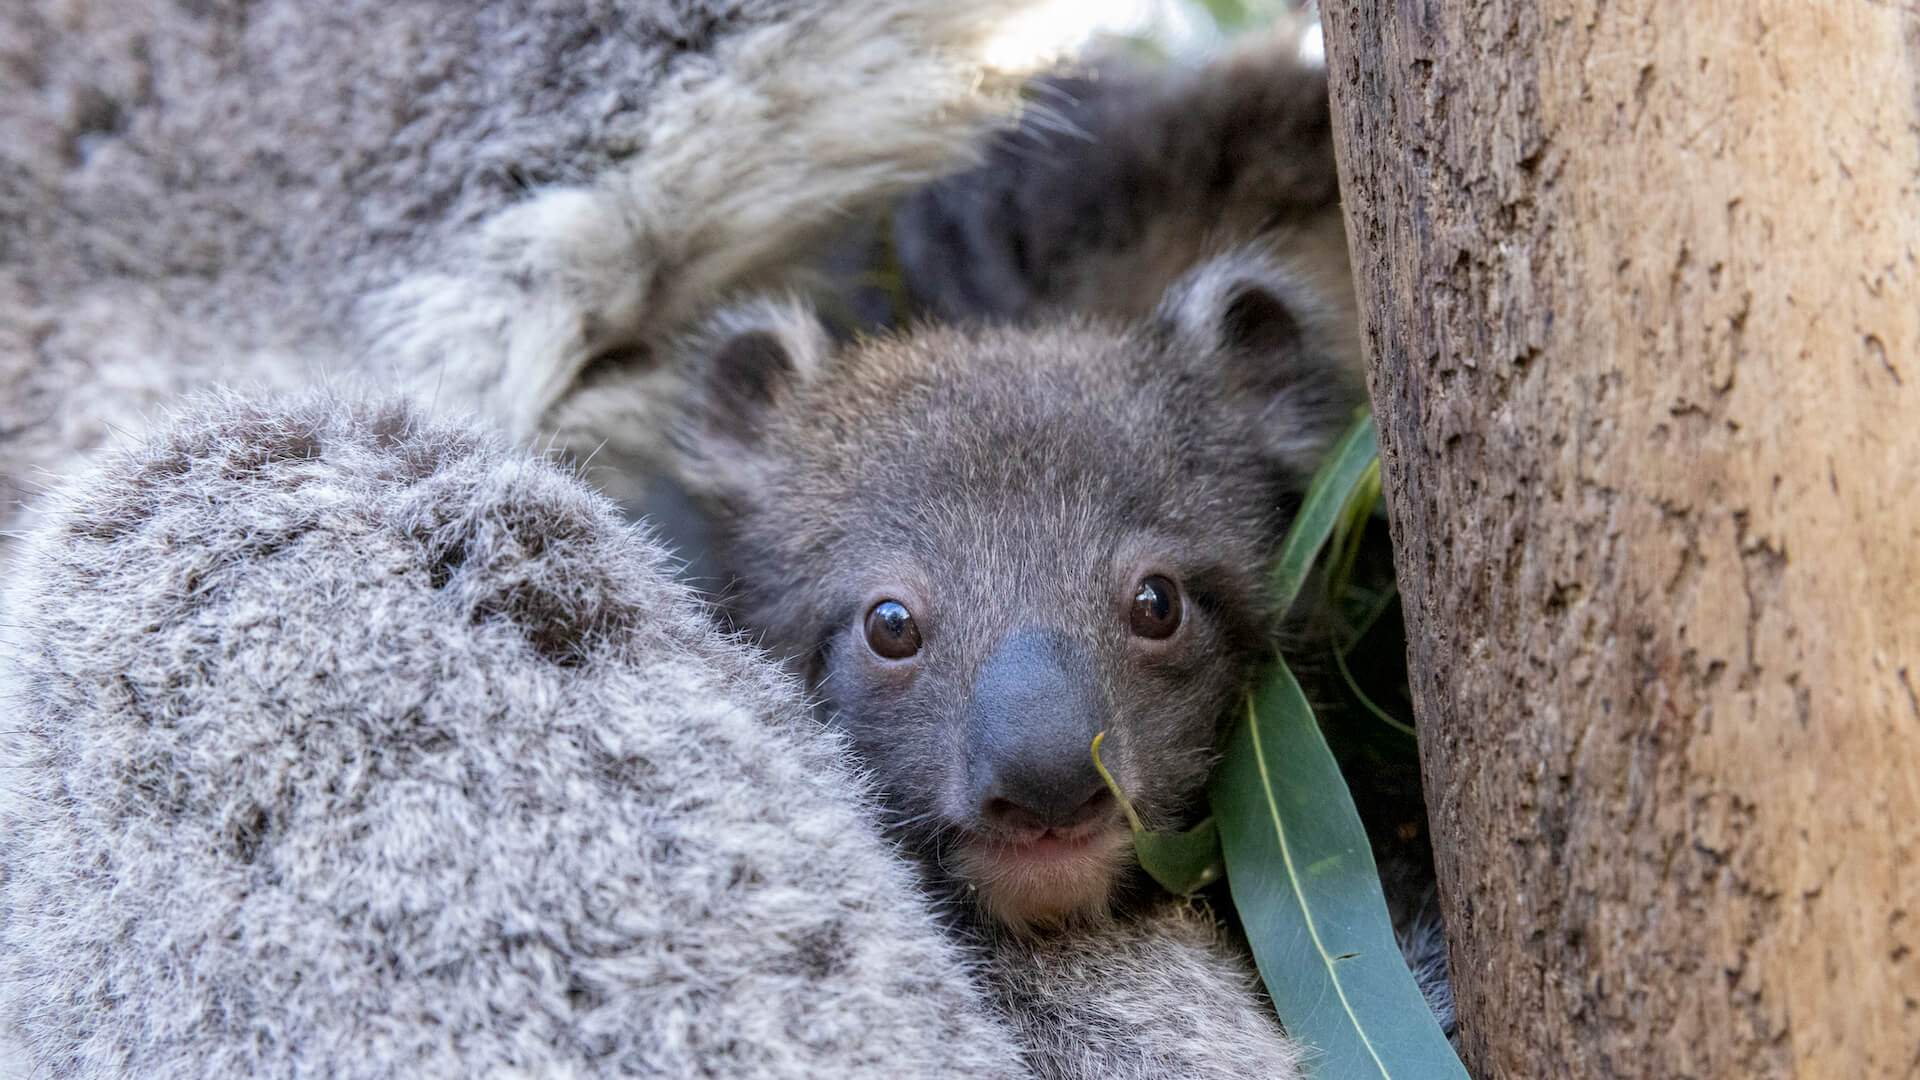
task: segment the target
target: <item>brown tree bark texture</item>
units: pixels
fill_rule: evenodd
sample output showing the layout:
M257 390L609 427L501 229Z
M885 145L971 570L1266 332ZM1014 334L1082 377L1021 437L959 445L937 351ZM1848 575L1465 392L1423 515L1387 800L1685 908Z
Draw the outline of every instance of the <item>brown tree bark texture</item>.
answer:
M1915 4L1866 0L1324 0L1327 50L1346 209L1406 609L1422 750L1469 1066L1497 1077L1920 1077L1920 408L1920 24Z

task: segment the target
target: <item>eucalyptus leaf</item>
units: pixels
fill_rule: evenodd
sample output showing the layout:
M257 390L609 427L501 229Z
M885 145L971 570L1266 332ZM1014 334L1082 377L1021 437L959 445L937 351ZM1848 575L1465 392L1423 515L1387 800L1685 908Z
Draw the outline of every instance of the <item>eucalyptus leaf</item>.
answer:
M1368 839L1346 782L1303 692L1283 660L1276 657L1271 674L1248 699L1245 714L1236 724L1209 789L1232 898L1277 1012L1291 1034L1316 1048L1315 1074L1333 1078L1463 1078L1467 1075L1431 1013L1397 946ZM1368 516L1379 499L1379 457L1370 415L1345 432L1315 477L1283 547L1272 584L1279 604L1292 606L1328 542L1338 529L1330 587L1342 588Z
M1100 748L1105 736L1104 730L1093 739L1091 753L1095 767L1129 822L1137 858L1141 867L1171 894L1186 896L1217 880L1223 871L1218 833L1213 818L1208 818L1185 832L1157 832L1146 830L1127 796L1105 766L1100 756Z
M1312 480L1305 500L1283 544L1272 581L1274 599L1282 610L1290 607L1302 589L1319 554L1354 493L1377 460L1377 445L1370 413L1356 421L1335 445L1328 459Z
M1301 689L1283 662L1276 662L1272 678L1249 698L1246 715L1236 726L1210 792L1225 857L1229 887L1264 982L1289 1033L1316 1049L1312 1072L1328 1078L1463 1078L1468 1076L1433 1017L1396 944L1368 840L1346 784Z
M1182 896L1189 895L1219 879L1224 870L1218 829L1215 820L1210 817L1185 832L1164 832L1138 831L1133 834L1135 849L1141 866L1169 893Z
M1328 570L1328 596L1335 601L1344 601L1352 582L1352 576L1369 524L1382 495L1380 461L1375 452L1339 513L1331 541L1331 563Z

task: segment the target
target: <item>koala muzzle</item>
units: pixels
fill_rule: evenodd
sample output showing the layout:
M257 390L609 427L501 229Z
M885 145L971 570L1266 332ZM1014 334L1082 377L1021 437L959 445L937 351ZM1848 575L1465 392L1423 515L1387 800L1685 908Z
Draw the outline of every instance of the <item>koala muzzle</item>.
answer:
M1092 763L1089 743L1102 726L1107 709L1085 654L1061 635L1044 630L1024 629L1008 633L979 671L967 710L967 773L970 795L984 825L1019 834L1036 834L1051 829L1069 829L1092 820L1110 808L1111 799Z

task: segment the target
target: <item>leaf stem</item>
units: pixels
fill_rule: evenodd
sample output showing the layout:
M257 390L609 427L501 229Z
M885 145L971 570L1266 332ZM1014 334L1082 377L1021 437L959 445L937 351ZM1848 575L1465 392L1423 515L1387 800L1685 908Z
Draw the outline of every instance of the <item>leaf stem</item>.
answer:
M1350 691L1362 705L1378 719L1392 728L1408 736L1418 738L1414 727L1399 720L1374 703L1359 685L1349 669L1343 650L1335 649L1333 653L1338 669L1345 680Z
M1091 745L1091 753L1096 770L1118 803L1127 819L1133 832L1138 833L1146 831L1130 801L1102 761L1099 752L1107 731L1103 730L1093 738Z

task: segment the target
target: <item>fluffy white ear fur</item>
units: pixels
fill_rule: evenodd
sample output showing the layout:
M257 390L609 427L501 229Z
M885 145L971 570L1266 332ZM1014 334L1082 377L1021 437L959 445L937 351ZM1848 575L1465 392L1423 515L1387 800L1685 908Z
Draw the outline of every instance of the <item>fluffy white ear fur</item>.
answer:
M651 465L666 439L657 416L632 424L606 402L556 411L585 365L610 351L655 358L682 328L725 297L781 277L796 246L846 212L965 162L983 133L1013 112L1025 68L997 68L994 44L1011 19L1098 0L872 0L860 4L783 0L605 3L598 0L444 0L397 6L373 0L260 0L240 8L181 0L13 0L0 5L0 55L35 57L32 65L0 65L0 145L8 148L0 192L0 270L0 430L18 433L0 440L0 531L11 527L17 504L83 453L146 428L149 415L190 391L219 383L291 389L352 374L529 440L552 433L583 455L607 439ZM1027 27L1032 43L1075 34L1089 19L1049 18Z
M1307 261L1278 259L1267 242L1234 250L1206 262L1171 285L1154 317L1183 348L1203 357L1228 380L1234 396L1257 413L1267 455L1280 477L1303 484L1315 469L1326 446L1348 420L1348 406L1363 399L1351 291L1344 282L1320 281Z
M742 33L706 63L662 85L652 106L648 145L628 163L584 186L544 191L495 215L436 266L366 300L371 355L404 366L415 390L495 419L515 438L534 435L592 358L612 350L655 357L720 295L783 278L783 260L818 231L852 209L949 171L975 154L983 129L1011 112L1021 71L997 71L987 60L996 31L1037 0L1000 0L963 4L879 0L861 4L821 4L807 15ZM613 440L616 448L649 457L664 434L654 423L641 430L586 422L609 411L606 403L584 403L559 417L562 432Z
M1350 291L1342 282L1322 282L1307 263L1273 255L1274 245L1263 243L1235 249L1201 264L1170 286L1155 315L1184 341L1206 352L1257 345L1263 338L1267 347L1282 345L1290 337L1303 346L1339 356L1358 355L1345 345L1354 336L1348 308L1334 301ZM1270 304L1260 302L1262 296L1272 299Z
M799 295L787 294L756 297L721 309L703 321L693 336L696 343L710 347L748 333L771 334L783 344L802 380L809 379L824 366L834 347L832 338L814 305Z
M798 384L812 379L825 365L834 347L831 336L812 305L798 296L772 296L752 299L716 312L686 339L681 352L689 372L713 392L756 395L740 385L744 381L761 381L761 375L774 374L778 379ZM785 374L740 370L742 364L753 359L751 354L776 352Z
M725 500L755 486L764 463L758 450L765 412L782 397L817 374L828 361L835 343L810 303L793 296L752 298L717 312L677 343L672 370L688 383L680 393L681 407L673 420L677 450L668 464L679 481L690 491ZM619 386L586 388L580 396L592 400L619 394Z

